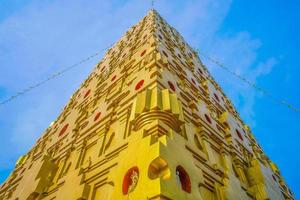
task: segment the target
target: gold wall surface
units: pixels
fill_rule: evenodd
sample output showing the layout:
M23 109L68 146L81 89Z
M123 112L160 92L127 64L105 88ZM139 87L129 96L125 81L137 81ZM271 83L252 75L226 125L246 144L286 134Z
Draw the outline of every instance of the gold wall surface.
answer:
M295 199L286 185L277 167L264 153L256 141L249 127L243 123L233 105L199 59L197 54L184 40L180 34L163 19L155 10L151 10L140 22L127 31L125 35L110 49L77 91L73 95L58 117L45 131L30 151L18 160L14 170L0 188L0 200L23 200L226 200L269 199L274 200Z

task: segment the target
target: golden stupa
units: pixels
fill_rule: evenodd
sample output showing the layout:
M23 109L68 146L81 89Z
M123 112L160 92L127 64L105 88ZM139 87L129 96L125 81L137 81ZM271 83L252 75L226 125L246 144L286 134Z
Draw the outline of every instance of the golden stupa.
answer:
M132 27L105 55L82 85L73 95L59 116L46 130L30 151L19 159L12 173L0 187L0 200L207 200L265 200L269 199L274 200L294 199L275 164L266 156L254 138L249 127L243 123L234 107L199 59L197 54L184 40L181 35L162 18L153 8L140 22Z

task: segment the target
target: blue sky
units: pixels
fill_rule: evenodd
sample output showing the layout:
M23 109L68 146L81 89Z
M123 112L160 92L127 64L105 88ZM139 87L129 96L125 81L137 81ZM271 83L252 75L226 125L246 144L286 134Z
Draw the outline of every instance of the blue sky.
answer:
M284 2L279 0L267 1L254 0L250 1L240 0L197 0L184 1L176 0L158 0L155 7L165 19L181 33L191 46L201 49L211 56L215 57L235 72L239 73L271 92L276 96L283 98L300 108L299 48L300 44L300 15L298 11L300 4L295 1ZM113 0L108 1L60 0L0 0L0 102L27 86L42 80L51 74L92 54L118 40L123 33L142 18L149 9L151 1L131 0L127 1ZM295 113L265 97L203 58L204 62L225 92L232 100L243 118L251 127L257 139L267 154L279 167L285 179L298 199L300 196L300 182L298 146L300 139L300 113ZM17 158L28 151L38 137L57 116L71 95L101 58L100 55L81 66L12 102L0 107L0 182L4 181L12 169Z

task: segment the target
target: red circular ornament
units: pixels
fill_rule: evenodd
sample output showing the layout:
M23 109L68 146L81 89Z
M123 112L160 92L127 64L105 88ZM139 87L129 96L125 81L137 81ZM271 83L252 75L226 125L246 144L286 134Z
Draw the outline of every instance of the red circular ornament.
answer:
M97 121L100 117L101 116L101 112L99 112L95 115L94 120L95 121Z
M111 80L112 81L114 81L116 79L116 75L114 75Z
M145 50L140 54L141 58L146 52L146 50Z
M236 133L239 138L239 139L243 141L243 137L241 133L240 134L239 130L236 129Z
M85 93L84 98L85 98L89 95L91 90L90 89Z
M207 114L204 114L205 117L207 122L209 122L211 125L212 122L210 118Z
M220 100L217 94L214 93L215 100L216 99L219 103Z
M196 86L196 83L194 79L191 79L194 85L195 84Z
M178 178L180 182L182 190L183 190L188 193L191 193L191 183L190 178L188 174L185 169L181 166L177 166L176 169L176 175Z
M135 167L130 168L126 173L123 179L122 190L123 194L126 195L130 192L132 191L129 191L129 187L133 187L133 184L137 184L138 183L134 183L134 176L138 178L139 173L139 169L135 166ZM133 188L132 188L130 189L135 189Z
M68 127L69 124L66 124L61 130L59 133L59 136L63 135L66 131Z
M199 67L198 69L199 73L202 74L203 74L203 72Z
M176 90L175 86L174 85L171 81L168 81L168 84L171 89L171 90L175 92Z
M143 85L144 84L144 80L142 80L138 82L135 87L135 90L139 90Z

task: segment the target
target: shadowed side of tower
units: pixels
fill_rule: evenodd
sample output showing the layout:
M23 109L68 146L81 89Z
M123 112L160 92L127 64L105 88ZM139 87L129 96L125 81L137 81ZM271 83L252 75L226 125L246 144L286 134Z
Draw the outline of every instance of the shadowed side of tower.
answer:
M249 127L243 123L232 104L198 58L197 53L187 44L179 33L165 22L155 10L151 10L140 22L127 31L125 35L110 49L77 91L73 95L59 116L44 133L30 151L19 159L13 172L0 189L0 200L10 199L15 200L125 200L131 199L142 200L178 200L273 199L294 199L275 164L269 160L257 143Z

